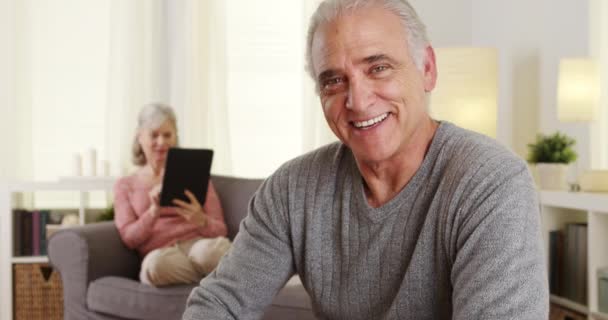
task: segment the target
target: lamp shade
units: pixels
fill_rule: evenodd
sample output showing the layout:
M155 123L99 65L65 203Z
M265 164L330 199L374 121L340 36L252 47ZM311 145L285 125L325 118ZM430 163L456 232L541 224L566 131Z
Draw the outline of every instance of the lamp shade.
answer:
M600 73L598 63L592 59L584 58L570 58L560 60L559 71L557 100L558 108L558 117L560 121L568 122L589 121L593 120L600 101Z
M492 137L496 137L498 83L497 75L498 71L498 59L497 50L492 48L437 48L435 51L437 63L438 75L436 86L432 93L430 103L430 114L434 119L450 121L464 128L479 132Z

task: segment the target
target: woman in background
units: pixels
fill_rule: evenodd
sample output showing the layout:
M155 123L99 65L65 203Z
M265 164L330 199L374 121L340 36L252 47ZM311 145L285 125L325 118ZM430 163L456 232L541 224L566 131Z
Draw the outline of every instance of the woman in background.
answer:
M213 185L210 180L204 207L200 205L196 198L188 189L184 191L190 202L175 199L172 207L159 207L159 196L167 155L169 148L177 146L178 142L176 120L173 110L169 106L161 104L148 104L140 112L133 147L133 162L140 168L134 173L118 180L114 188L115 200L115 223L122 239L127 247L137 250L143 259L139 279L144 283L156 286L198 282L215 268L220 259L230 246L230 241L226 238L227 230L220 202Z

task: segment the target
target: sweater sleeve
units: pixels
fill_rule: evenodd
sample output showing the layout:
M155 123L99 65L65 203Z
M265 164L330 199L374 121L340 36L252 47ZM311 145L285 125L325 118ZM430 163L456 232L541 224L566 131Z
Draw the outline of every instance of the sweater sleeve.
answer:
M540 228L540 216L536 190L526 167L523 163L506 170L499 168L479 172L477 176L483 180L467 195L467 199L459 207L457 214L459 221L455 226L453 266L451 276L453 288L453 319L459 320L472 319L520 319L524 320L547 319L549 302L545 257L543 252Z
M211 180L209 180L207 195L203 206L203 210L208 217L208 221L207 225L199 230L199 233L204 237L210 238L222 236L227 236L227 227L225 222L223 210L218 196L213 184Z
M130 190L129 184L126 178L122 178L114 185L114 196L115 224L123 241L128 248L136 249L152 235L152 227L158 218L152 215L150 207L140 215L136 214L129 196Z
M294 272L286 204L287 192L280 182L280 177L274 176L266 180L249 203L248 215L241 224L239 231L230 250L222 259L216 270L203 279L198 287L191 292L183 318L184 320L243 319L259 319L276 294Z

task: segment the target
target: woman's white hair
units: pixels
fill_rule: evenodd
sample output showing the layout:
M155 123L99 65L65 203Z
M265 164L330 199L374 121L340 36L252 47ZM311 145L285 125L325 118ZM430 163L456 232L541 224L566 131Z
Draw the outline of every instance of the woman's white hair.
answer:
M138 134L142 128L153 129L157 129L164 123L169 120L177 132L177 124L175 114L170 105L159 103L150 103L143 106L138 116L137 127L132 146L132 161L135 165L140 166L145 165L147 162L144 152L138 140Z
M404 28L411 57L418 69L422 70L425 54L425 50L429 42L425 26L418 16L416 12L407 0L325 0L319 6L311 18L307 35L307 40L306 57L307 61L306 70L316 83L316 79L312 61L312 44L314 35L317 29L321 24L330 22L342 15L361 9L377 6L385 9L393 13L399 17Z

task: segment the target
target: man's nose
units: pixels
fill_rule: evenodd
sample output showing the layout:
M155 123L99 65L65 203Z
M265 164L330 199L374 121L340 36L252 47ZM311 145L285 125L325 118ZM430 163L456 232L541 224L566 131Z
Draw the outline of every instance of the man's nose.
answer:
M371 84L367 79L358 78L356 79L350 79L349 84L346 102L346 108L355 111L361 111L365 109L373 104L373 92Z

